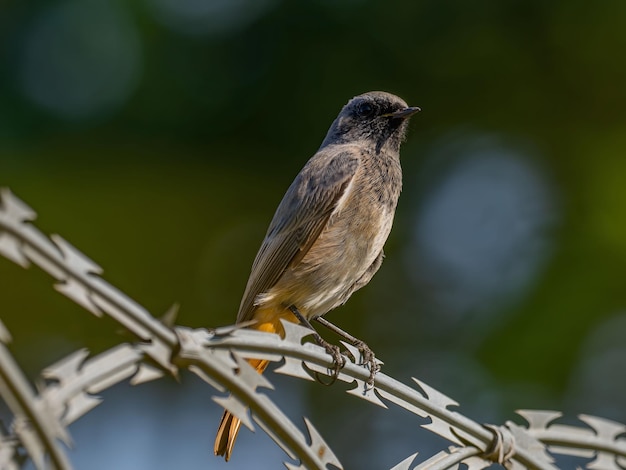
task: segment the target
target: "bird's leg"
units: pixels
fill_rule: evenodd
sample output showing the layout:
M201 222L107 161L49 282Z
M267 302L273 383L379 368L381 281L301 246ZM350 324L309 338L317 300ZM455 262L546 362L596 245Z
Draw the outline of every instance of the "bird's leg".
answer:
M313 327L309 321L304 317L294 305L290 305L289 309L301 323L313 331L313 336L317 344L324 348L329 355L333 356L334 364L333 374L330 382L326 383L322 381L317 377L317 381L325 385L332 385L337 379L341 368L343 368L346 362L346 358L341 354L340 347L332 344L322 338Z
M362 362L358 365L367 365L370 371L370 375L366 383L368 388L371 389L374 387L374 378L376 374L380 369L380 366L376 360L373 350L363 341L356 338L327 320L320 316L316 318L316 321L348 341L358 349L361 354Z

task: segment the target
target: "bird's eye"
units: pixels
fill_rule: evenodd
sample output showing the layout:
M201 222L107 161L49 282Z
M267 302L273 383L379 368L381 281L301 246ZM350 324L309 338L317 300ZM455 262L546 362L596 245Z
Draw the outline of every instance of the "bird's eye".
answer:
M357 108L357 114L361 117L366 118L371 117L374 113L375 110L373 105L367 102L361 102Z

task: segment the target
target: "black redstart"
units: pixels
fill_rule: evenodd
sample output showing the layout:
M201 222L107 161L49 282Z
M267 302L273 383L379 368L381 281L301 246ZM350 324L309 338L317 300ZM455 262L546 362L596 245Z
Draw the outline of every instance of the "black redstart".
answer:
M280 319L307 324L347 301L351 294L368 283L381 265L384 256L383 246L390 232L402 184L399 150L406 133L409 117L420 110L416 107L410 107L399 97L383 92L371 92L354 97L343 108L331 126L317 153L307 162L288 189L276 211L254 262L238 313L237 322L256 321L250 328L284 335ZM241 422L226 410L221 420L215 441L214 452L229 461ZM249 359L250 364L260 373L267 367L268 361ZM338 351L316 335L317 338L339 362Z

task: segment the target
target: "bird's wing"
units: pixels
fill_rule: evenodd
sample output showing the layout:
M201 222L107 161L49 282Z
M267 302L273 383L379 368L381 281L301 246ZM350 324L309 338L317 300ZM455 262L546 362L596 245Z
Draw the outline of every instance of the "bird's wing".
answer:
M240 305L237 322L251 320L255 299L258 295L267 291L274 286L289 265L302 259L325 227L338 202L354 177L360 162L359 150L355 148L346 148L338 152L337 147L331 146L318 152L305 166L290 186L278 207L270 224L265 238L252 266L250 277Z

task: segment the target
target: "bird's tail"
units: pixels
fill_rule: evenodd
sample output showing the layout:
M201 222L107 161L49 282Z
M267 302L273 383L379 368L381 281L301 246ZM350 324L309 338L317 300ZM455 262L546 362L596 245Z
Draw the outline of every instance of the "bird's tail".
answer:
M225 411L221 419L216 436L214 447L214 453L218 456L224 456L225 460L229 460L242 422L228 411ZM269 362L266 360L249 360L250 365L259 373L263 373Z
M214 452L216 456L224 456L225 460L229 461L242 422L228 411L225 411L220 422L217 433L214 446ZM270 308L258 308L255 312L253 318L258 322L250 327L257 330L279 334L284 338L284 329L280 320L283 319L298 323L296 317L288 310L281 307L280 309ZM256 359L249 359L248 362L258 373L263 373L270 362L266 360Z

